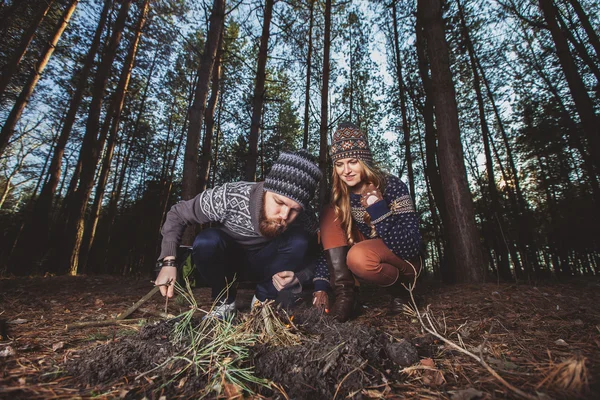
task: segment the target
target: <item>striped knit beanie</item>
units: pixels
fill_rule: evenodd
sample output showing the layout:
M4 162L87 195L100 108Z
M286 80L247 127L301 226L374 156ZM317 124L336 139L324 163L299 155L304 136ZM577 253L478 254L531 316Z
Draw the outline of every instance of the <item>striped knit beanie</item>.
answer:
M351 123L345 122L339 124L337 129L334 133L331 148L331 158L334 162L339 159L348 158L356 158L368 162L372 162L372 154L370 150L366 136L357 126Z
M264 189L281 195L289 198L297 202L305 209L312 198L322 176L321 172L317 165L312 161L312 157L308 151L303 149L293 153L282 152L266 177L264 185Z

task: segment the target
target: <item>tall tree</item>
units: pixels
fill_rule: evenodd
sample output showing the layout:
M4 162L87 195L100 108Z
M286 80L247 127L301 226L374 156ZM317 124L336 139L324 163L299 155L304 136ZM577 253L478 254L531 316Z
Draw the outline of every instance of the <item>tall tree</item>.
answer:
M206 190L209 178L212 157L213 139L215 120L215 111L219 98L221 83L223 49L224 43L225 28L223 25L218 43L218 48L214 62L211 89L211 95L205 113L205 133L202 148L202 153L200 163L198 189L200 191Z
M551 0L539 0L539 5L554 42L559 60L566 78L577 112L581 120L584 132L590 145L590 152L594 161L596 168L600 169L600 126L597 115L595 113L593 103L589 96L585 85L578 71L570 51L567 39L557 23L557 12L556 7Z
M328 148L328 133L329 129L328 122L329 81L330 75L330 59L331 37L331 22L332 0L325 0L323 56L322 75L321 100L320 142L319 163L319 167L323 175L323 179L321 179L320 187L319 204L321 207L325 205L328 194L327 160Z
M66 201L68 214L64 236L64 241L60 257L60 266L61 272L67 272L72 275L76 275L78 270L79 253L83 235L85 210L93 187L95 173L99 157L102 150L101 145L105 140L100 135L100 120L105 92L111 72L111 68L122 36L132 0L123 0L111 36L105 50L94 80L92 91L92 99L90 104L85 133L80 151L81 169L79 184L73 194Z
M306 64L306 75L304 109L304 117L303 140L302 144L304 149L308 149L309 133L310 93L312 64L313 42L314 9L315 4L315 0L308 0L310 13L309 16L308 45Z
M396 73L396 77L401 110L402 122L402 127L405 150L405 155L409 181L410 193L415 204L415 187L411 148L410 128L407 113L406 101L405 84L403 75L399 41L398 25L397 6L396 7L397 0L393 0L392 5L392 13L394 44L394 49Z
M448 46L446 41L441 0L418 0L418 7L422 13L427 43L427 48L430 62L436 122L438 129L440 170L444 195L448 214L451 224L447 228L449 244L453 247L455 274L458 282L480 282L484 280L484 262L475 221L474 207L468 185L461 141L455 92L450 69L450 60Z
M506 244L503 238L503 227L501 221L502 210L500 203L500 198L496 184L492 154L490 146L490 131L487 120L478 67L477 57L474 46L461 2L457 0L461 29L469 58L473 81L473 87L475 91L479 115L479 120L484 148L484 153L486 160L486 170L491 209L487 214L489 219L490 225L494 227L492 240L495 252L499 275L502 279L507 280L511 279L511 275Z
M14 75L30 44L34 38L37 30L54 3L56 0L50 0L43 4L40 8L34 19L31 23L29 27L24 33L14 53L7 63L3 66L0 78L0 97L2 97L13 75Z
M5 122L0 134L0 156L4 153L9 142L15 131L16 126L40 78L54 51L59 40L67 26L78 4L78 0L71 0L63 14L52 35L46 46L42 52L36 65L32 73L17 99L15 104Z
M39 258L40 254L46 250L50 219L52 214L52 204L61 176L64 152L74 124L78 110L84 95L94 60L100 46L102 33L106 24L112 0L105 0L103 8L89 49L83 64L76 74L76 87L69 104L65 119L55 144L52 157L45 182L33 208L32 212L25 223L21 237L23 239L22 243L16 243L15 255L11 264L19 264L19 269L28 269ZM34 250L30 248L29 243L38 243Z
M260 132L265 94L266 66L267 62L270 31L270 26L273 12L274 0L265 0L262 31L260 43L253 101L253 108L251 120L251 125L249 137L249 146L248 155L246 163L246 170L245 179L248 181L255 181L258 156L258 141Z
M182 189L182 198L185 200L190 199L197 194L198 172L198 150L202 125L213 67L217 52L219 40L223 26L223 22L225 15L225 0L213 0L213 5L209 20L209 28L206 40L203 54L201 58L199 68L193 103L189 110L189 127L186 142L184 161ZM192 240L190 231L185 236L184 243Z
M97 184L93 203L86 230L85 230L82 243L79 263L84 270L87 266L87 258L95 237L101 207L104 195L117 138L121 116L131 76L144 26L146 22L150 0L144 0L129 49L122 67L121 73L117 87L105 118L103 129L108 131L108 139L104 154L104 158ZM149 75L151 77L153 67ZM107 133L102 133L105 137Z

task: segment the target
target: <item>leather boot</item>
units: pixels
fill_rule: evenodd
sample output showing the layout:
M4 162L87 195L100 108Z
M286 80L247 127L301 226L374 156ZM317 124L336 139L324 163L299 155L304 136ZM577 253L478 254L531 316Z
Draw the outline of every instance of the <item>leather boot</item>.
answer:
M349 248L348 245L325 250L325 252L330 274L331 284L334 290L336 300L332 310L332 315L338 322L345 322L351 317L354 311L356 298L355 293L355 283L353 274L348 268L346 259Z

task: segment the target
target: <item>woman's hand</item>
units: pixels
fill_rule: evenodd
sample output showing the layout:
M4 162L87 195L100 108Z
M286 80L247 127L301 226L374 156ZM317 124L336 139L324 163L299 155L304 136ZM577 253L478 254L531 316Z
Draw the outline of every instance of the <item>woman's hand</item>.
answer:
M366 208L375 203L379 201L383 200L383 195L376 186L372 183L366 183L361 191L361 202L362 206Z
M326 291L317 291L313 293L313 306L326 312L327 314L329 311L329 304L328 295Z

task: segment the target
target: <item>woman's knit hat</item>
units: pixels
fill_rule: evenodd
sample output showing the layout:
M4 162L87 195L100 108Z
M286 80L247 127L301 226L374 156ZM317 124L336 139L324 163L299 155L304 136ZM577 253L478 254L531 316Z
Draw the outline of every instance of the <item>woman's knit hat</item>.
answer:
M297 202L305 209L313 196L321 178L322 174L318 166L312 161L312 157L308 151L302 149L294 153L282 152L266 177L264 185L264 189L281 195L289 198Z
M339 124L337 129L334 134L331 149L331 158L334 162L339 159L348 158L354 158L369 162L372 162L372 154L370 150L366 136L360 129L359 127L351 123L345 122Z

